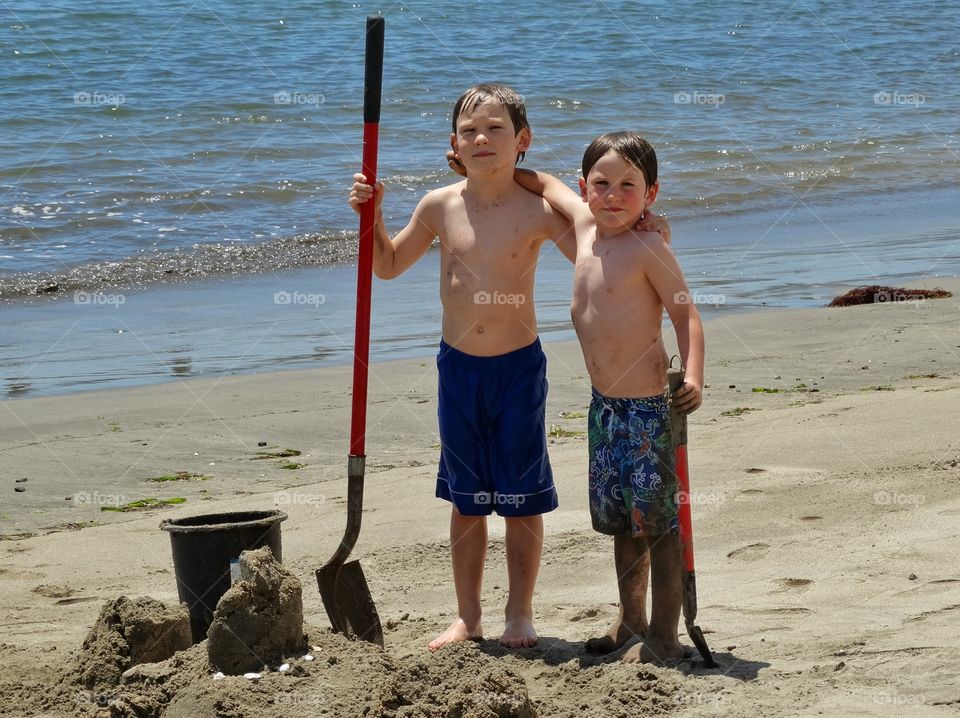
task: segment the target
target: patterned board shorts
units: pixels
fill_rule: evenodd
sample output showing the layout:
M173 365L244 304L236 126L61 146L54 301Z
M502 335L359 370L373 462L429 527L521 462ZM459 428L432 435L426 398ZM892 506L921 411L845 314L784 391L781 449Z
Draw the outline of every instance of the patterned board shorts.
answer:
M588 419L590 467L589 476L589 505L594 530L605 534L644 537L679 532L677 485L667 394L643 398L607 398L594 389Z

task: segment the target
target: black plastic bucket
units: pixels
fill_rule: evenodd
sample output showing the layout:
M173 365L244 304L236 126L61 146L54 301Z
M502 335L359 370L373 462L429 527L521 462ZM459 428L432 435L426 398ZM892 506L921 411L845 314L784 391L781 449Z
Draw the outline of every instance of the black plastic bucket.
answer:
M237 560L242 551L269 546L275 558L281 562L281 522L287 519L287 514L278 510L206 514L161 522L160 528L170 533L175 572L180 602L186 603L189 609L193 643L205 640L216 605L231 584L231 563Z

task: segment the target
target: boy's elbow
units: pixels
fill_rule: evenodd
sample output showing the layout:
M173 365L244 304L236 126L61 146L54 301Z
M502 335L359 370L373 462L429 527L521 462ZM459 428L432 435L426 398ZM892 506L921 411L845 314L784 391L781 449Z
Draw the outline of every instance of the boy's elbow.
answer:
M389 280L394 278L399 275L392 266L379 265L375 262L373 269L375 275L378 279L385 280Z

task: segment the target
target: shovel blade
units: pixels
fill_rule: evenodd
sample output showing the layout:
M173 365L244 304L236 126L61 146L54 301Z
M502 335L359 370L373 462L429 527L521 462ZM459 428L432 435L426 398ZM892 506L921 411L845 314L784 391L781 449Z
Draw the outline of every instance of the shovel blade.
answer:
M384 647L383 631L379 616L359 560L355 560L339 565L335 563L325 565L315 572L322 600L334 631Z
M700 627L695 624L697 613L697 593L695 572L691 570L682 573L682 611L684 618L687 632L704 661L704 667L713 668L717 666Z
M688 634L704 661L705 668L716 668L717 665L707 644L704 636L700 627L692 624L686 624Z

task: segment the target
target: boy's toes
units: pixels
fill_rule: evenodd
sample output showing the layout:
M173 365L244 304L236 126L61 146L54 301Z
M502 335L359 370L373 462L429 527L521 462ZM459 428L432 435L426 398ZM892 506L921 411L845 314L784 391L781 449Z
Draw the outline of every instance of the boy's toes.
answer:
M614 651L618 648L613 638L608 635L591 638L585 642L585 648L588 652L600 654L608 654Z
M538 637L536 631L532 623L529 619L522 618L508 620L504 631L498 642L505 647L514 648L520 648L531 647L537 644Z

